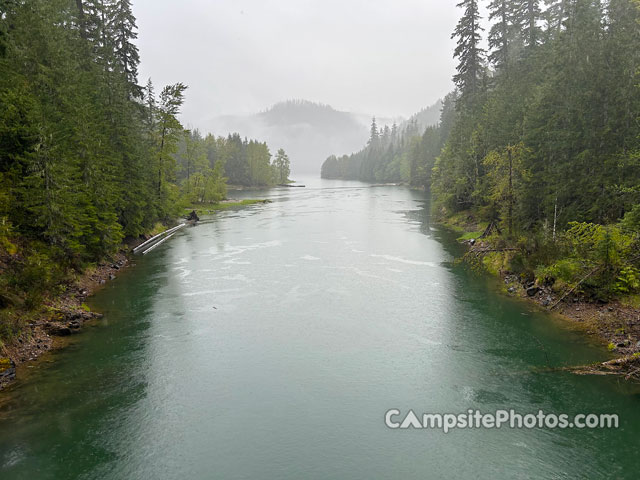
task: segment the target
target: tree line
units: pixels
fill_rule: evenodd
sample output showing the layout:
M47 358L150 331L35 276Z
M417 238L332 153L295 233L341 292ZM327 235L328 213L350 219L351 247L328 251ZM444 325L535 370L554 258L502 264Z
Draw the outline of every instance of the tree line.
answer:
M628 284L639 286L638 256L634 256L640 224L640 7L638 0L487 0L490 26L484 32L480 0L462 0L458 5L463 13L452 36L456 41L454 56L458 62L454 80L456 88L444 102L440 124L413 138L396 144L395 150L374 150L372 139L361 153L326 160L323 176L374 181L400 179L431 190L434 213L441 219L472 218L479 224L496 226L502 240L519 246L522 253L509 267L544 281L559 279L571 285L598 265L607 265L589 280L602 297ZM576 247L581 237L588 238L595 250L589 255ZM404 169L385 169L402 156Z
M507 267L545 283L575 286L587 277L580 287L601 300L616 293L638 289L638 233L640 229L640 89L640 6L636 0L494 0L488 3L490 25L485 52L478 0L463 0L459 5L464 12L455 30L457 66L455 123L431 173L435 212L446 219L465 211L502 231L500 239L519 248Z
M353 154L338 156L332 155L326 159L321 168L321 178L357 180L368 182L410 182L414 184L425 184L431 176L426 166L425 158L429 157L433 163L442 145L443 135L437 125L427 127L424 133L420 133L420 127L416 118L412 118L400 126L395 123L390 127L386 125L380 129L374 116L371 123L369 140L363 149ZM449 99L442 108L449 109Z
M485 52L482 48L478 0L466 0L459 4L464 12L454 34L458 44L455 55L459 62L455 79L459 92L455 125L436 166L433 185L438 207L445 213L471 208L485 208L487 218L496 217L518 229L533 230L546 225L565 225L572 220L605 223L615 222L633 209L638 209L638 159L640 152L638 113L640 105L638 68L640 64L640 36L638 3L631 0L563 0L542 2L533 0L494 0L488 4L492 24L488 37L489 50Z
M227 180L240 185L268 185L287 182L289 161L281 151L273 163L266 143L243 140L236 134L226 138L202 137L199 132L185 130L178 118L188 87L180 82L157 89L150 80L142 87L138 81L139 52L136 46L137 28L130 0L6 0L0 3L0 327L5 338L15 330L15 309L37 307L44 296L54 292L76 271L113 253L126 237L137 237L153 229L159 222L168 224L183 213L183 207L193 203L214 202L225 198Z
M185 130L175 155L177 163L177 171L176 180L181 187L185 200L189 205L216 202L226 198L227 184L238 186L271 186L288 183L290 174L290 159L284 150L279 148L274 158L265 142L243 138L237 133L230 134L226 137L215 137L212 133L204 136L197 130Z

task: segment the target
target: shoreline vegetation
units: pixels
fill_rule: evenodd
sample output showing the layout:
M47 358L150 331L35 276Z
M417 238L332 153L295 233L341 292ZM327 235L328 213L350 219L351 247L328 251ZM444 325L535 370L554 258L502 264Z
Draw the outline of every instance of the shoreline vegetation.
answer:
M80 308L90 286L77 291L76 283L89 271L102 281L124 266L123 246L143 236L159 233L183 213L183 207L193 204L216 204L227 197L227 185L272 186L289 181L290 161L282 147L272 154L266 142L242 137L237 132L218 136L184 128L178 119L189 87L181 82L156 88L152 80L138 81L140 58L136 42L138 31L131 1L98 2L51 0L29 2L3 2L0 8L0 248L0 384L15 376L14 364L35 357L55 344L51 337L56 333L68 335L94 314Z
M508 1L486 2L490 28L483 29L483 4L477 0L460 0L460 17L454 31L456 68L455 89L440 102L440 120L424 128L413 120L381 128L373 117L368 142L358 153L328 157L322 166L322 177L378 182L404 182L430 191L433 219L458 229L469 250L464 260L503 279L508 294L522 296L587 326L607 342L607 348L621 360L575 370L580 372L609 373L618 370L627 377L638 378L640 370L640 180L640 28L640 0L524 2Z
M526 255L526 252L513 243L508 243L496 232L491 233L489 223L478 221L468 211L458 215L439 219L436 223L458 235L457 241L466 246L466 253L458 259L470 267L490 274L498 283L501 294L532 304L539 310L557 315L586 334L597 339L613 356L611 360L588 365L580 365L562 368L575 374L618 375L628 380L640 381L640 300L637 295L624 295L607 299L593 298L580 289L581 285L551 282L519 274L513 269L519 255Z
M91 311L86 302L87 298L95 294L109 281L114 280L121 271L135 266L134 248L180 222L169 225L157 224L147 234L135 239L129 239L122 243L117 252L86 268L81 272L74 272L49 295L41 301L40 306L28 312L28 321L16 336L7 342L0 342L0 391L11 384L16 380L17 367L37 361L46 353L66 346L65 338L80 332L85 323L102 317L101 313ZM268 199L247 199L241 200L228 199L215 203L193 205L184 209L189 211L194 210L201 214L210 214L229 209L237 209L249 206L270 203Z

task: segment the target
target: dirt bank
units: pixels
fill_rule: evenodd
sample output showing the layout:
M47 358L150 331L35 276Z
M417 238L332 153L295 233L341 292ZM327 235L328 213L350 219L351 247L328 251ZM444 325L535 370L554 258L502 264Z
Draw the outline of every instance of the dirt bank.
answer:
M72 285L67 285L64 293L59 297L45 301L35 321L29 323L22 333L10 344L3 345L0 354L0 390L11 383L15 378L16 366L36 360L45 353L62 345L58 338L69 336L79 332L85 322L101 317L99 313L91 312L84 303L86 299L109 281L115 279L117 273L131 265L127 255L128 247L115 254L107 261L100 263L94 268L88 270L78 277Z
M504 285L505 294L536 304L539 308L560 315L568 321L581 325L586 333L599 339L604 347L618 357L612 361L586 366L580 366L570 369L576 373L611 374L619 374L629 378L640 380L640 309L624 304L617 299L606 302L595 302L578 293L568 294L555 292L550 286L540 285L530 281L523 280L518 276L506 271L499 270L497 273ZM476 258L491 250L491 246L480 240L463 241L469 248L467 255Z

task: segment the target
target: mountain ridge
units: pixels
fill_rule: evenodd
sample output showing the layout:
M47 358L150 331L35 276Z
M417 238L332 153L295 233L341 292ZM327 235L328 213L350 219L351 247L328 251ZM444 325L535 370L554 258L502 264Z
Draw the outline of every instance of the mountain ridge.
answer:
M350 153L359 150L368 139L370 122L373 115L338 110L328 104L301 99L289 99L278 102L257 113L240 115L222 115L211 118L205 129L217 135L226 135L232 132L238 132L242 137L259 138L265 141L274 151L282 147L291 159L292 174L319 174L323 162L328 156L337 152ZM396 123L401 124L406 121L402 117L390 118L375 116L379 125Z

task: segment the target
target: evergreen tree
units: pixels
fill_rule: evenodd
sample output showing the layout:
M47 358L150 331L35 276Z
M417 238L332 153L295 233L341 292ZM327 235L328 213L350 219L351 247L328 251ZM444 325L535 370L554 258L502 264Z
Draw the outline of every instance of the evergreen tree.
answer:
M274 162L276 173L277 171L277 183L281 184L285 184L289 180L290 170L290 162L289 158L285 152L281 147L277 152Z
M539 24L541 13L539 4L539 0L516 0L516 7L514 11L514 23L520 34L524 44L527 49L531 49L535 47L540 43L542 34Z
M371 123L370 130L370 136L368 144L372 146L377 146L379 137L379 133L377 125L375 116L374 116Z
M457 45L454 52L454 58L458 58L457 74L452 78L460 91L464 102L474 102L481 89L484 72L484 50L480 47L482 29L480 22L479 4L478 0L463 0L457 6L463 8L464 12L451 37L457 39Z
M120 71L124 73L124 78L128 85L129 89L129 94L138 97L143 93L137 83L138 66L140 61L138 49L133 41L137 38L137 25L133 14L130 0L116 0L112 10L112 17L110 21L111 30L114 36L114 49L117 65Z
M553 36L558 34L563 27L567 18L569 11L569 4L572 0L545 0L546 8L542 16L546 24L546 31L548 36Z
M488 58L498 71L506 70L509 62L512 44L514 40L514 30L513 19L514 15L513 8L513 0L493 0L489 5L489 20L496 20L489 31L488 42L491 51Z

